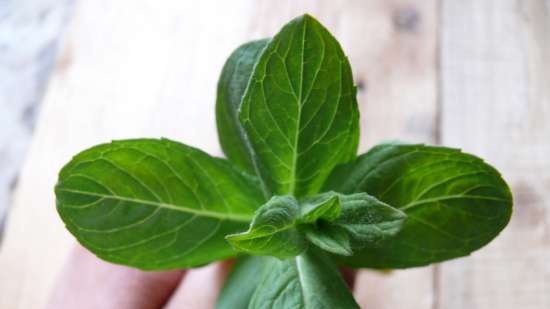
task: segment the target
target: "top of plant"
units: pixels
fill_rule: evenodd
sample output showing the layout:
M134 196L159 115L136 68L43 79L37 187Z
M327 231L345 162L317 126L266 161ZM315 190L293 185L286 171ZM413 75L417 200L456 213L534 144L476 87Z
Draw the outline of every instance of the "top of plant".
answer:
M356 304L340 278L336 265L387 269L418 266L466 255L488 243L504 228L511 216L512 200L509 189L497 171L477 157L444 147L393 143L381 144L356 157L359 133L359 115L350 65L338 42L321 24L308 14L290 21L273 38L245 43L227 59L219 81L216 111L219 139L227 159L215 158L197 149L166 139L142 139L118 141L93 147L78 154L61 170L56 190L58 212L68 228L84 246L104 260L150 270L193 267L245 253L278 257L244 261L235 271L235 278L248 278L247 289L232 293L230 286L225 290L218 308L272 308L357 308ZM291 282L301 285L300 291L275 294ZM240 303L232 296L250 290ZM250 275L258 270L264 276Z

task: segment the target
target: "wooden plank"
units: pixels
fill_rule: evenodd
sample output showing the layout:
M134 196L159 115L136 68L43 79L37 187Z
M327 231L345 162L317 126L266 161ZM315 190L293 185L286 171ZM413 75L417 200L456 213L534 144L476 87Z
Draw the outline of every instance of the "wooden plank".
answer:
M357 82L365 88L359 92L359 101L361 106L362 128L361 151L383 140L390 139L400 139L405 141L436 143L437 79L436 71L437 5L436 1L364 1L356 3L356 7L344 10L348 15L340 17L343 29L339 29L340 39L349 55ZM433 266L406 270L400 270L387 274L369 271L359 271L355 296L363 308L378 309L393 309L398 308L421 309L431 308L435 298L433 292Z
M3 5L0 14L0 145L0 242L2 236L4 217L9 208L11 201L11 195L31 140L37 113L46 82L54 62L57 49L58 38L66 23L71 7L72 1L50 0L44 0L30 5L19 2Z
M8 223L5 243L0 256L0 309L40 308L47 298L56 276L73 242L72 237L64 229L54 210L53 187L58 169L76 152L94 144L114 139L142 136L166 136L204 149L215 155L221 154L216 137L213 107L217 77L225 59L234 48L244 41L272 35L280 26L294 16L307 12L316 16L334 32L350 57L356 79L362 86L358 97L361 103L363 135L361 149L387 138L434 142L436 105L435 41L436 37L436 0L424 1L291 1L164 1L162 5L146 1L79 1L64 50L44 102L35 139L17 191L15 208ZM432 268L428 267L381 276L365 272L360 275L358 282L366 287L355 294L363 306L373 308L430 308L432 300ZM386 293L402 296L389 301Z
M546 1L495 0L491 1L450 1L444 1L442 9L443 18L441 59L442 77L442 142L479 155L497 167L511 186L514 194L515 206L513 217L509 226L492 244L469 257L443 264L440 269L440 295L438 308L445 309L465 308L534 309L550 308L550 189L550 87L550 3Z

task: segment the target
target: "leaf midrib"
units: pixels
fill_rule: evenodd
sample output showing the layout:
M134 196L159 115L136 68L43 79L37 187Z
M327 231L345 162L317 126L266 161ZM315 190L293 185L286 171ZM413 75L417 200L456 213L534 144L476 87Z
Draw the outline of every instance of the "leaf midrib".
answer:
M252 219L252 216L233 214L227 214L223 215L217 212L205 210L202 210L184 207L173 204L161 202L157 202L127 197L111 195L72 189L60 188L57 191L71 193L103 198L110 199L114 199L127 202L155 207L183 212L193 214L198 216L207 217L213 218L221 220L230 220L232 221L249 223Z
M295 257L295 261L296 268L298 275L298 279L300 283L301 294L304 307L305 308L309 308L307 302L306 290L307 288L305 285L305 280L303 275L303 271L301 265L300 256L296 256L298 257Z

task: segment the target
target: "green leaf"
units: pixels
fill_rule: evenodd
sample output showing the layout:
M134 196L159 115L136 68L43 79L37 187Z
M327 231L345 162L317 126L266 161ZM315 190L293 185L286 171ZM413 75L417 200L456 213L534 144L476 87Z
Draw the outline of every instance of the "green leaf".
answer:
M199 150L169 140L141 139L114 142L97 146L82 152L75 157L61 170L56 188L57 209L66 226L83 245L104 260L145 269L168 269L199 266L209 262L233 256L235 252L225 241L224 236L245 228L258 205L262 204L263 196L255 179L236 170L226 160L214 158Z
M226 238L235 249L255 255L271 255L282 259L295 256L299 254L306 248L307 244L301 232L296 228L297 220L300 214L300 208L297 201L292 196L274 196L264 205L257 210L248 230L242 233L229 235Z
M306 239L323 250L334 254L348 256L352 255L353 253L350 237L348 231L339 226L330 224L322 224L322 221L320 224L312 226L308 226L304 228Z
M255 63L256 63L264 47L267 45L268 39L249 42L238 47L229 57L224 66L219 80L217 89L216 112L216 117L219 139L222 149L229 160L242 169L250 173L255 173L255 169L252 160L253 154L247 138L238 118L238 111L240 107L242 97L247 86Z
M306 231L306 236L308 240L324 250L340 255L351 256L353 251L366 247L372 248L381 246L385 242L391 242L393 238L400 230L406 218L405 213L388 205L365 193L358 193L349 195L339 194L339 199L342 205L340 213L333 222L322 220L313 227L309 227Z
M386 203L402 210L407 214L407 218L400 232L389 242L378 248L367 248L355 253L352 257L341 259L345 264L356 267L391 268L401 268L418 266L466 255L483 246L496 237L509 221L512 209L512 198L509 188L495 169L475 156L463 153L455 149L431 146L398 144L381 144L360 157L353 163L341 166L330 177L324 188L344 193L366 192Z
M267 265L269 264L265 262L271 258L261 257L248 256L238 259L224 284L224 286L217 301L216 309L247 309L249 305L251 298L262 278Z
M333 261L329 259L322 251L307 250L303 255L282 261L273 259L268 267L269 271L264 273L264 277L254 294L248 309L285 309L289 308L302 309L330 309L339 308L346 309L359 308Z
M373 197L365 193L358 193L349 195L340 195L342 206L342 214L333 224L340 227L348 232L354 250L365 247L374 248L393 241L393 237L400 231L407 217L405 213L384 203Z
M339 195L335 192L326 192L305 199L301 201L301 214L300 223L315 223L317 220L322 219L328 221L334 221L340 216L341 212L341 207Z
M275 196L258 210L248 230L242 233L229 235L226 238L235 249L256 255L269 255L283 259L300 254L307 246L306 239L325 251L341 255L351 255L354 248L375 247L388 240L398 232L406 217L404 213L364 193L344 195L333 192L325 192L302 200L300 205L292 196Z
M358 121L359 117L350 65L338 42L322 25L309 15L304 15L293 20L282 28L280 32L267 44L254 68L250 81L243 98L239 116L256 155L254 159L260 176L273 195L290 195L301 197L317 193L328 175L337 164L349 161L355 158L359 133Z

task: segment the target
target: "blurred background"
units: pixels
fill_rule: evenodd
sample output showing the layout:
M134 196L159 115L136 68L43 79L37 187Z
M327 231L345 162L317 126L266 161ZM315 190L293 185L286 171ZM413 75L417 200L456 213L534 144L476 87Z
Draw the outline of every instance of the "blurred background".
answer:
M0 309L41 308L74 241L55 213L53 189L58 169L77 152L94 144L120 138L165 136L222 155L216 136L214 113L215 88L219 72L229 52L245 41L271 36L289 19L307 12L317 17L337 37L350 59L358 89L362 130L361 151L385 139L397 139L458 147L482 157L501 171L514 192L515 206L512 222L494 242L471 256L436 265L384 274L361 270L357 283L365 287L355 295L364 308L453 309L476 308L550 309L550 1L546 0L278 0L194 1L182 0L140 1L134 0L0 0L0 217L3 223L0 256Z

